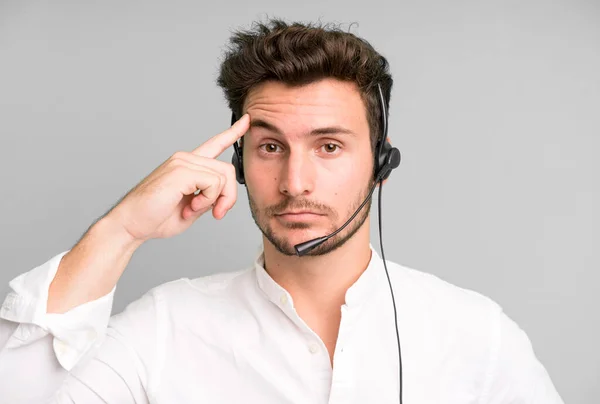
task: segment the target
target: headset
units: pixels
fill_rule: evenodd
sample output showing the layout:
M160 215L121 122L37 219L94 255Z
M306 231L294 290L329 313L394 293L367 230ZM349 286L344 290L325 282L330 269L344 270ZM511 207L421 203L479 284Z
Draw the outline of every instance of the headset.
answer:
M384 253L382 240L381 199L383 181L388 178L392 171L399 166L401 159L400 151L395 147L393 147L387 139L388 125L388 110L381 86L378 82L377 89L379 102L381 110L380 135L375 146L374 177L374 182L367 197L345 224L332 233L328 235L310 240L294 246L298 256L304 255L338 233L347 226L351 222L370 199L375 188L378 183L380 187L378 202L379 235L382 258L390 289L393 306L396 332L398 346L399 378L399 402L402 404L402 364L396 304ZM232 164L235 168L236 176L236 180L241 184L245 184L243 165L243 155L242 150L237 141L233 144L234 150L232 158ZM232 126L237 120L234 112L232 112L231 121Z

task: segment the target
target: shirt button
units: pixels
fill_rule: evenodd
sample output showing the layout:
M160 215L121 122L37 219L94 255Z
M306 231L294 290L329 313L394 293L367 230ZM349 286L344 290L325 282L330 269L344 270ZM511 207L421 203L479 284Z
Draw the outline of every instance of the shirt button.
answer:
M318 344L314 343L311 343L309 346L309 350L312 354L316 354L319 350L319 348Z
M282 305L287 305L288 301L287 295L283 294L282 296L281 294L280 301Z

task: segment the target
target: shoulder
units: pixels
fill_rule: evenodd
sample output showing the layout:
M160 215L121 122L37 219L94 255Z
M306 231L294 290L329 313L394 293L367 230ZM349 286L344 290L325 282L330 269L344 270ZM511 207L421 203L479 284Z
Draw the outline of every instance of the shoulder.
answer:
M456 285L440 277L427 272L393 263L387 264L394 291L398 290L397 302L405 307L399 309L409 323L418 329L427 330L426 338L443 352L461 362L467 357L474 358L473 368L481 372L480 363L488 363L493 348L497 343L498 329L503 311L501 306L483 293Z
M394 287L399 288L413 299L419 303L444 312L451 312L459 314L472 313L478 312L482 314L499 313L502 309L499 304L488 296L478 291L457 285L431 273L399 264L390 261L386 261Z
M131 325L135 324L139 326L150 323L155 323L159 318L178 306L198 307L199 300L214 299L230 294L236 289L241 290L250 283L253 274L252 267L242 269L229 272L211 274L195 278L181 278L162 283L150 289L138 298L127 305L124 310L111 318L111 323L116 326L126 323Z
M386 260L393 286L402 292L407 299L402 301L409 306L406 310L411 311L414 316L428 325L424 328L435 334L428 341L438 341L429 345L427 349L440 349L444 357L457 368L461 366L464 374L471 374L479 390L482 402L495 402L562 403L548 373L536 355L529 337L522 327L505 313L501 305L483 293L456 285L430 273L391 262Z
M238 293L246 287L252 284L254 278L254 266L227 272L214 273L194 278L182 278L165 283L155 288L152 292L158 299L173 301L191 295L195 297L202 296L205 298L217 298L234 293Z
M431 367L451 368L472 386L485 384L498 343L498 328L502 310L500 305L482 293L456 285L433 274L420 270L388 262L388 268L393 287L399 291L399 303L405 305L398 310L411 329L410 334L416 342L417 346L425 345L427 354L436 360Z

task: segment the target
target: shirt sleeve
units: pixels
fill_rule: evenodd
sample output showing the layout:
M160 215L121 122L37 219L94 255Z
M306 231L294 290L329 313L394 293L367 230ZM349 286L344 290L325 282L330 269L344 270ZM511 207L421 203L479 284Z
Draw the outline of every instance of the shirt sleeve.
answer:
M47 314L48 290L66 251L53 257L43 264L15 278L9 283L10 291L0 309L0 397L2 402L19 403L93 404L111 402L128 404L147 402L138 358L129 341L121 336L116 330L108 328L115 289L98 299L81 305L63 314ZM145 301L152 300L152 296L148 295Z
M491 354L487 379L480 403L487 404L564 404L545 368L536 356L529 338L523 329L522 329L500 309L497 314L491 347Z
M14 279L8 284L11 290L0 308L0 318L18 324L16 330L9 337L7 341L0 341L0 347L7 349L28 345L50 334L53 338L53 349L59 363L65 370L70 371L90 350L94 345L104 334L111 314L115 288L106 295L96 300L80 305L65 313L59 314L47 314L47 303L49 286L55 276L62 258L69 251L65 251L53 257L43 264L28 272L21 274Z

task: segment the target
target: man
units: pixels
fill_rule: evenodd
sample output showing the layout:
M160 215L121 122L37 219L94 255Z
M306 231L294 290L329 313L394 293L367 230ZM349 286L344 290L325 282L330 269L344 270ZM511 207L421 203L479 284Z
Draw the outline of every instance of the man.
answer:
M400 403L497 403L562 403L545 369L536 358L526 334L487 297L453 286L435 277L382 259L371 246L369 204L358 210L380 178L375 163L392 84L386 60L364 40L338 30L298 24L289 25L277 20L235 34L218 79L236 119L232 127L190 152L177 152L131 190L112 210L94 224L73 248L14 279L0 312L0 395L2 403L270 403ZM134 251L148 239L171 237L184 231L208 210L219 220L234 206L237 194L237 180L245 184L253 217L263 234L263 249L252 266L239 271L194 279L181 279L157 286L116 316L109 318L115 287ZM296 252L298 244L333 233L358 211L347 227L303 255ZM236 167L215 158L240 139Z

